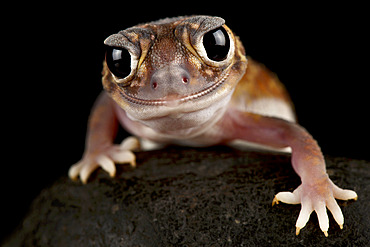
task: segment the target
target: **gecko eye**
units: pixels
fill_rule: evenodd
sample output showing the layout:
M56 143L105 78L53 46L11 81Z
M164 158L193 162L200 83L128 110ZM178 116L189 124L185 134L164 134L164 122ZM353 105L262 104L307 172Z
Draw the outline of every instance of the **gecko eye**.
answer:
M203 45L209 59L220 62L226 59L230 48L230 41L229 36L225 29L222 26L218 28L210 31L206 33L203 37Z
M106 49L106 62L110 71L114 74L117 78L122 79L130 75L131 71L131 56L127 49L107 46Z

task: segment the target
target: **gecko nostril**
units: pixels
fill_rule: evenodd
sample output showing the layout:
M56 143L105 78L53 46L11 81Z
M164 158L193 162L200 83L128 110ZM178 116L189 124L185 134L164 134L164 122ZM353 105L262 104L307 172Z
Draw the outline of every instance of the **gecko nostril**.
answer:
M189 80L188 78L184 76L182 79L182 81L184 84L188 84Z
M154 81L152 84L152 88L155 89L158 87L158 83Z

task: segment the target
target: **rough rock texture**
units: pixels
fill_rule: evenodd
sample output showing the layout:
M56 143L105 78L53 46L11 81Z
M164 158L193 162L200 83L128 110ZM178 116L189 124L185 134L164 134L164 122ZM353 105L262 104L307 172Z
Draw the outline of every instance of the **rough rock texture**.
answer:
M112 179L100 169L91 177L87 185L71 181L66 177L62 177L49 188L45 189L35 200L28 215L21 226L8 240L5 246L370 246L370 208L370 185L369 162L339 158L326 157L328 172L332 180L341 187L355 190L359 196L358 201L338 201L345 216L344 230L340 230L330 214L329 238L325 237L318 227L317 217L313 214L308 224L301 232L299 236L295 236L295 223L301 206L282 204L272 207L271 202L277 192L294 190L301 182L291 167L289 155L248 151L241 151L226 147L215 147L204 149L195 149L170 147L161 151L139 152L137 158L138 168L132 169L126 165L120 166L117 177Z

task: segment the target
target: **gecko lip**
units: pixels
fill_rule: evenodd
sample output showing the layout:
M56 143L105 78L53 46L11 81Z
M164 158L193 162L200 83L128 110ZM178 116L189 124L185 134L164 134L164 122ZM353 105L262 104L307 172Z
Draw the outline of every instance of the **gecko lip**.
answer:
M223 84L228 77L230 73L226 72L224 76L218 81L214 83L208 87L200 91L182 97L179 95L169 95L161 99L153 100L149 100L137 98L133 96L129 95L124 92L121 91L121 95L128 101L132 103L143 105L152 106L165 106L174 107L178 105L201 97L209 94L219 87L219 86Z

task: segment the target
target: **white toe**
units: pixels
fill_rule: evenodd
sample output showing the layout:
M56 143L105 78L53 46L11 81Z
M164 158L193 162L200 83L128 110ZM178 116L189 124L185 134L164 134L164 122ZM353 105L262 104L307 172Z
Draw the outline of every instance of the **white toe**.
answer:
M68 170L68 175L72 180L76 180L79 174L82 167L83 167L83 163L81 162L79 162L70 167L69 172Z
M327 201L327 208L329 209L333 216L336 221L342 230L344 222L344 217L340 208L336 201L332 198Z
M313 210L313 208L310 200L307 200L303 202L302 201L301 210L298 217L296 224L297 229L301 229L305 226L308 221ZM298 232L299 234L299 231Z
M351 190L346 190L338 188L335 188L334 191L334 197L341 200L348 200L352 199L357 200L357 193Z
M120 151L118 152L114 152L110 154L110 155L115 162L122 164L127 163L131 163L135 162L135 155L130 151Z
M86 184L89 177L94 170L97 169L98 165L99 164L93 163L89 163L85 165L84 165L81 170L80 173L80 178L83 183Z
M135 150L140 148L140 143L138 139L134 137L130 136L132 137L128 137L124 140L122 142L120 145L120 149L127 150Z
M101 166L103 170L107 171L111 177L114 177L116 172L116 168L114 163L111 159L104 155L100 155L96 158L96 162Z
M300 203L300 199L298 195L290 192L280 192L274 197L279 201L280 201L284 203L291 204L298 204Z
M351 190L343 189L340 188L331 181L330 181L332 185L333 189L333 194L336 199L344 200L348 200L352 199L357 200L358 197L356 192Z
M318 202L314 204L314 209L317 215L319 223L320 229L324 232L325 236L327 236L327 232L329 227L329 219L327 213L326 206L324 202Z

